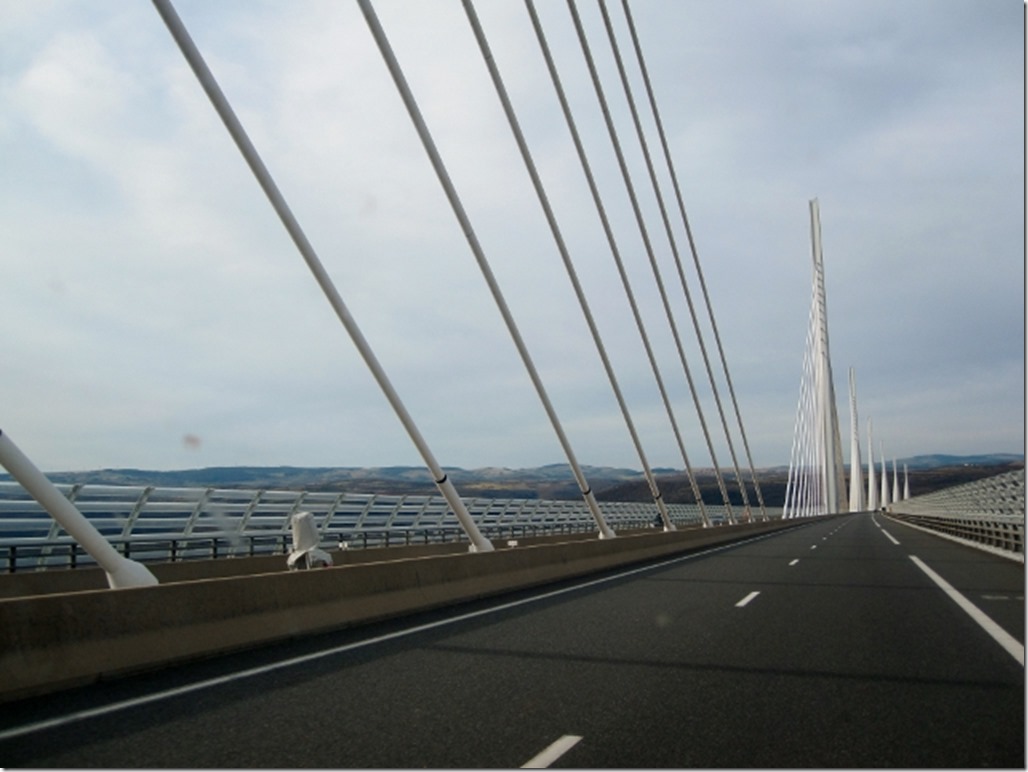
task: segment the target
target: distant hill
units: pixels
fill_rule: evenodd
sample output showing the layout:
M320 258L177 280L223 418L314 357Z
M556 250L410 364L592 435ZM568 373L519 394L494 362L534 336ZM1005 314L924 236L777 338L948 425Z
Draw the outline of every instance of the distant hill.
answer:
M897 460L897 469L902 476L903 464L907 463L911 495L916 496L1025 467L1024 456L1011 454L991 454L970 456L929 455ZM778 508L784 504L788 478L788 467L757 469L757 475L765 505ZM668 475L658 475L658 483L664 499L671 503L696 503L691 484L683 471ZM647 501L651 497L645 482L626 481L597 493L600 500L621 501ZM722 500L720 488L712 471L696 472L697 484L704 502L718 502ZM742 496L733 472L722 471L730 502L734 505L742 505ZM757 501L747 470L742 470L750 503L755 505ZM893 466L891 458L887 464L888 474L892 474ZM876 463L876 470L880 470L880 464Z
M382 467L358 467L230 466L168 471L133 469L108 469L78 472L55 472L47 475L53 482L170 487L204 487L342 491L360 493L429 495L437 492L429 471L423 467L398 466ZM568 464L552 464L530 468L485 467L471 470L450 466L444 470L464 497L574 499L581 495ZM912 493L916 495L1025 466L1023 454L994 454L963 456L933 454L897 460L901 470L904 463L909 467ZM620 467L586 466L582 468L599 501L650 501L649 485L640 471ZM654 470L664 499L671 503L692 503L695 499L690 482L682 470L659 468ZM787 466L756 470L763 497L767 506L782 506L788 475ZM722 498L712 469L695 469L697 483L704 501L715 502ZM723 473L731 502L741 504L741 496L732 472ZM756 502L747 470L742 470L752 504ZM8 475L0 473L0 479L10 479Z
M259 488L294 490L300 489L393 494L430 494L438 492L426 467L395 466L387 467L294 467L290 466L260 467L240 466L164 471L127 468L48 473L49 479L56 483L186 487ZM516 469L492 467L470 470L448 466L444 470L464 496L515 498L550 498L561 499L579 496L579 490L568 464L552 464L534 468ZM635 470L612 467L585 466L582 470L596 491L627 481L644 479L642 473ZM5 474L0 474L0 479L11 479Z
M900 465L907 464L909 469L920 469L940 467L965 466L996 466L1008 464L1018 464L1023 465L1025 458L1023 454L1012 454L998 453L994 454L968 455L964 456L939 454L922 455L896 460Z

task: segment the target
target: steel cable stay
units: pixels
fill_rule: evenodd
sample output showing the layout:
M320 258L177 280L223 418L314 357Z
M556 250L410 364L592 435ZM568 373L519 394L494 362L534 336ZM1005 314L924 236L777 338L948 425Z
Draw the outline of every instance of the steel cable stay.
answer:
M653 500L656 505L665 530L675 530L663 500L605 347L599 330L578 277L577 272L533 159L480 22L470 0L462 0L464 8L529 175L586 322L642 466Z
M873 426L871 417L868 417L867 422L868 472L867 499L867 506L869 510L874 511L879 509L878 491L876 483L874 461L872 433Z
M598 526L601 538L609 538L615 535L604 520L594 494L580 466L509 308L460 199L447 171L383 29L369 0L358 0L359 6L407 110L455 215L504 321L542 404L562 446L583 497Z
M718 464L692 376L685 355L681 340L649 235L616 129L613 124L604 92L581 20L573 0L568 0L567 4L572 17L585 59L604 118L636 220L654 276L669 325L689 387L712 462L715 475L723 500L728 521L734 523L735 519L727 491Z
M440 493L444 496L470 540L474 550L489 551L493 549L491 542L482 535L452 483L435 458L346 305L273 179L184 25L169 0L151 0L252 172L320 287L425 462Z
M833 373L829 353L830 349L822 242L818 199L809 201L811 219L812 253L815 269L815 283L818 308L818 350L817 381L820 429L822 439L821 454L818 459L824 486L825 514L846 511L848 507L842 449Z
M687 305L727 444L747 521L753 521L745 484L740 471L729 429L690 291L686 279L662 192L658 182L646 139L610 18L603 0L597 0L607 33L616 65L636 132L658 208ZM718 462L714 459L715 468L719 470Z
M811 349L814 309L812 300L808 313L807 331L805 340L798 399L789 468L783 510L783 517L795 516L798 508L796 503L801 498L802 482L800 478L804 465L807 438L806 421L808 398L808 382L811 365Z
M169 0L152 0L158 12L289 235L429 469L436 484L476 549L491 550L493 545L480 534L467 509L421 435L284 198ZM358 0L359 6L439 180L567 458L576 482L603 538L613 536L581 468L432 137L369 0ZM665 528L673 527L594 318L503 83L470 0L462 1L504 109L625 421ZM729 523L736 521L650 238L582 24L572 0L568 4L617 158L708 448ZM559 98L627 296L670 419L704 523L710 524L651 346L598 191L532 2L525 1ZM740 473L731 437L659 186L606 7L599 3L671 246L728 443L748 518L752 519L745 484ZM670 159L647 76L647 89L670 169ZM640 64L644 66L638 41L629 16L629 23ZM704 295L713 326L713 314L704 284ZM718 346L727 378L727 367L719 337ZM732 396L741 430L742 423L733 389ZM680 210L685 221L684 207L675 181ZM694 259L699 270L698 259L689 233Z
M805 392L805 377L808 355L808 348L805 344L800 383L800 392L796 412L788 475L784 498L783 517L789 517L790 503L795 495L798 488L798 481L794 476L798 469L797 463L801 452L800 448L804 434L800 431L803 423ZM808 324L808 338L809 336L809 322Z
M628 0L622 0L622 5L631 37L656 128L688 242L716 344L729 393L732 402L757 498L764 519L768 518L762 493L756 474L752 456L726 358L691 228L685 209L683 198L666 137L647 68L630 9Z
M710 522L685 446L664 381L633 291L595 179L548 44L532 0L524 0L575 147L603 228L609 246L659 391L675 438L683 460L692 491L705 526L709 526Z
M794 437L793 457L790 462L790 470L783 517L810 516L815 505L810 498L813 492L811 483L813 471L815 451L812 443L813 389L813 305L812 303L809 319L807 338L804 355L799 402Z

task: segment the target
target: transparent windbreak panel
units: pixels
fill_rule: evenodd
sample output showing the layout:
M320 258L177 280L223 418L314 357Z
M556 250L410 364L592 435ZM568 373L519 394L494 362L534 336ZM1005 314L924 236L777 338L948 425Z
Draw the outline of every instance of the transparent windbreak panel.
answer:
M440 496L419 496L405 496L399 508L393 521L394 525L416 529L421 528L438 528L444 525L449 506L445 499Z
M25 538L46 538L49 533L54 522L48 513L34 501L0 498L0 542Z
M432 497L429 503L415 522L415 526L435 528L442 527L446 521L450 508L448 503L443 497Z
M468 506L473 518L480 526L491 527L503 523L506 517L516 518L518 512L524 505L524 499L474 499Z
M351 501L348 496L337 508L324 527L324 530L334 532L351 530L356 527L356 524L366 505L363 500Z
M397 509L401 502L401 497L395 496L375 496L362 514L358 527L366 529L384 528Z
M299 511L311 512L324 543L369 546L460 538L462 528L445 499L437 495L406 496L303 491L125 486L59 485L59 489L121 551L127 541L131 554L166 559L203 558L288 551L291 540L290 518ZM536 533L596 529L592 514L582 500L559 500L474 498L464 500L471 517L494 538L523 529ZM38 556L26 564L18 551L18 565L67 566L72 555L71 539L18 484L4 481L0 483L0 548L31 542ZM600 502L600 509L614 529L652 525L657 512L654 504L641 502ZM985 497L1000 508L1023 500L1023 470L1019 479L993 481ZM675 525L702 525L699 508L695 505L667 505ZM1017 515L990 514L995 520L1023 522L1023 503ZM944 500L959 500L966 511L967 491L957 491ZM723 522L723 508L706 507L714 522ZM79 548L76 558L79 565L90 560Z

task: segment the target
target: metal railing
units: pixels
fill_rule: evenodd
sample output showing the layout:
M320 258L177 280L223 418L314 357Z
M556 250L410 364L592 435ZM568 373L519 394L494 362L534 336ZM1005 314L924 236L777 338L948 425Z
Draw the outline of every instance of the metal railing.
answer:
M898 520L946 535L957 540L1007 555L1024 562L1025 502L1025 470L1022 469L893 503L889 508L890 515Z
M458 521L442 496L362 494L314 491L57 484L60 490L121 553L139 561L168 561L287 553L291 546L290 517L301 510L312 513L324 547L334 548L342 544L356 548L467 541ZM92 560L16 482L0 482L0 572L93 565ZM595 522L584 502L529 499L466 498L466 506L484 535L493 541L544 535L595 531ZM658 514L651 503L603 502L600 507L614 531L652 527ZM696 505L668 504L672 521L677 527L696 526L702 522ZM714 522L725 522L724 513L708 504L707 509Z

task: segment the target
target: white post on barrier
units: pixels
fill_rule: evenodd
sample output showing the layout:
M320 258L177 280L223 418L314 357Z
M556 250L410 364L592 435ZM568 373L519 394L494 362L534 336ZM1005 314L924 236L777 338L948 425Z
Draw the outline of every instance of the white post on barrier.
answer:
M12 476L97 562L106 571L109 587L115 588L146 586L159 584L157 578L144 566L119 554L114 548L86 518L20 450L7 435L0 431L0 463Z

